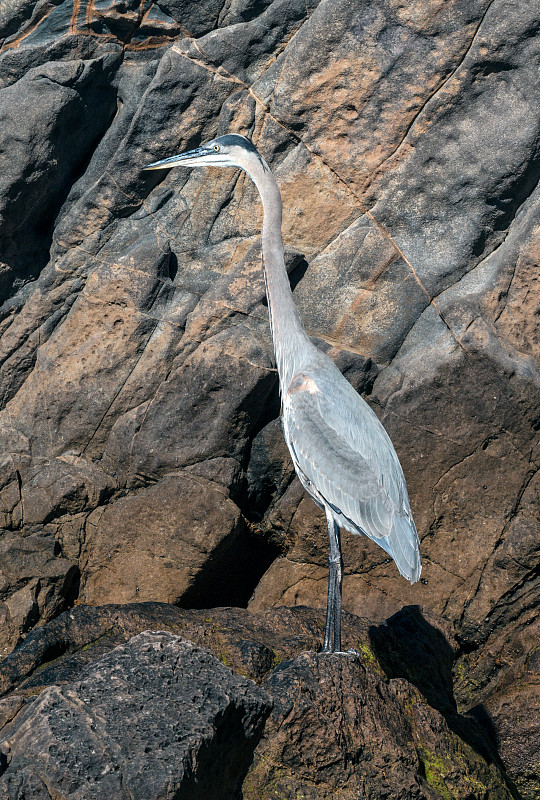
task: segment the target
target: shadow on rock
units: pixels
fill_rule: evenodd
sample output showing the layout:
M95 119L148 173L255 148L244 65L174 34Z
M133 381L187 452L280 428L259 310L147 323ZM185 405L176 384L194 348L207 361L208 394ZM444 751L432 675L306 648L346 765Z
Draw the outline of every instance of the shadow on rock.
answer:
M279 552L278 548L263 538L254 534L247 526L242 528L236 540L232 542L225 540L219 543L209 557L203 569L195 575L189 588L177 604L180 608L207 609L222 606L246 607L259 581Z
M443 631L444 620L417 606L407 606L381 624L369 627L369 636L374 651L380 664L388 678L404 678L420 691L430 706L442 714L449 728L489 763L501 764L495 727L486 709L479 704L467 717L458 713L453 687L453 667L458 648L457 642L454 649L449 642L453 640L451 627ZM514 787L509 785L510 790L517 799L518 796Z

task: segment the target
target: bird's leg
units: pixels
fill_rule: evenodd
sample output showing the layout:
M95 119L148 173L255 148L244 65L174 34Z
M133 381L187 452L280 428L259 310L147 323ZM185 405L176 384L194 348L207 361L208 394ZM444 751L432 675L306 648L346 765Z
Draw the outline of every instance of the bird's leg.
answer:
M326 511L329 537L329 574L328 587L327 610L324 642L322 652L341 652L341 597L342 563L339 528L329 511Z
M334 604L333 600L334 596L334 583L332 577L332 568L329 562L329 571L328 588L325 633L323 647L321 652L328 653L332 651L333 628L334 622L333 610Z
M338 526L334 521L334 531L335 547L337 552L335 574L334 618L334 639L333 652L341 652L341 615L342 593L342 568L343 564L342 560L340 536L340 531Z

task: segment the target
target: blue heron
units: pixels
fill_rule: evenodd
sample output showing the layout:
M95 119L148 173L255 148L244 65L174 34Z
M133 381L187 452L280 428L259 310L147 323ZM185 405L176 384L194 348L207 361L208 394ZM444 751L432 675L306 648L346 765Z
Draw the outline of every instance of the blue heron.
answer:
M359 535L364 534L378 544L395 562L400 573L412 583L418 580L422 568L418 537L411 512L405 478L393 445L377 416L340 372L331 359L313 344L307 334L294 301L285 266L281 229L282 205L280 191L269 167L250 140L238 134L228 134L214 139L199 147L148 165L147 170L168 169L176 166L193 167L235 167L245 171L258 188L263 206L262 257L271 329L280 384L283 432L297 474L303 486L326 515L329 538L329 575L325 632L322 652L341 652L341 602L342 564L340 528Z

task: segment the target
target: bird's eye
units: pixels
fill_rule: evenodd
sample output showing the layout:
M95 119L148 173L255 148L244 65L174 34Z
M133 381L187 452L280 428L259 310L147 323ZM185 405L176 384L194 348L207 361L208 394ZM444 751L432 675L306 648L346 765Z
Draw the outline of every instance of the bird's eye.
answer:
M216 144L213 147L213 149L217 152L221 151L220 150L220 146Z

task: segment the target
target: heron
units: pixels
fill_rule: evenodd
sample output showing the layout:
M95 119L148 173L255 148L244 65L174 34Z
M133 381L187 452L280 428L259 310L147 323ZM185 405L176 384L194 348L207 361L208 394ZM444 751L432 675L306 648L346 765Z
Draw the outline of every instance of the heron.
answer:
M270 323L280 387L282 428L295 470L304 488L326 515L329 540L327 608L322 653L341 653L342 559L340 529L370 538L393 559L401 575L413 583L419 579L421 568L419 541L411 511L405 478L393 444L377 416L341 373L330 357L314 346L307 333L294 300L285 265L282 235L282 199L277 183L268 165L250 140L239 134L226 134L196 148L150 164L144 169L159 170L177 167L232 167L245 171L254 183L260 195L263 211L262 238L262 259Z

